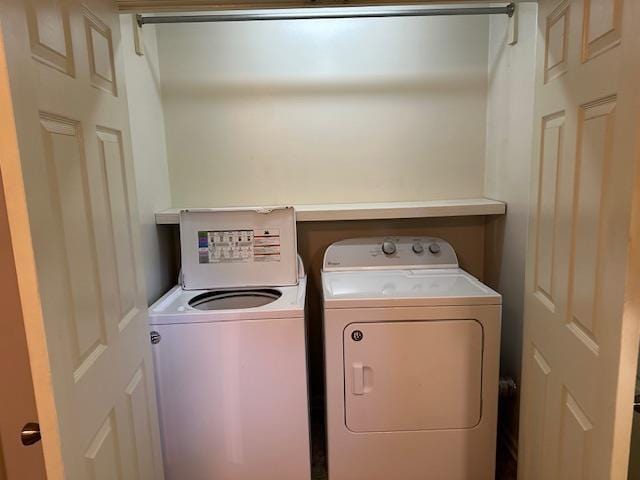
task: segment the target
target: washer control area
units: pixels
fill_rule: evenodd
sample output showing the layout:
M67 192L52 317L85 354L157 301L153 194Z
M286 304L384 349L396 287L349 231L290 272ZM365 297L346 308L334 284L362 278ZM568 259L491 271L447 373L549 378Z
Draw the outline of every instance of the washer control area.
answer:
M294 208L285 206L264 208L195 209L181 210L180 215L180 233L182 280L182 287L187 290L210 289L238 287L243 288L270 285L296 285L298 280L297 261L297 247L295 213Z

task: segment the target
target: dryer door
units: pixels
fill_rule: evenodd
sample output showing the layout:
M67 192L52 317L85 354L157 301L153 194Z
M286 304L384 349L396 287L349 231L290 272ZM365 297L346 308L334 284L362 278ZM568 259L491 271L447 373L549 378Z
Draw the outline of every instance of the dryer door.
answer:
M483 327L476 320L458 320L355 323L348 325L344 332L345 423L352 432L378 432L473 428L479 423L481 416L481 398L483 342Z

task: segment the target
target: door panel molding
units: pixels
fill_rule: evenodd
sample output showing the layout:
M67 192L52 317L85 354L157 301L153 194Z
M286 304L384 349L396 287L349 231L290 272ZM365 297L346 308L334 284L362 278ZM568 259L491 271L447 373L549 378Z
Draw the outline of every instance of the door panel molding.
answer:
M26 1L27 15L27 22L33 58L42 63L73 77L75 73L74 59L71 38L69 12L65 4L59 0L51 2L47 9L36 9L34 3L30 1Z

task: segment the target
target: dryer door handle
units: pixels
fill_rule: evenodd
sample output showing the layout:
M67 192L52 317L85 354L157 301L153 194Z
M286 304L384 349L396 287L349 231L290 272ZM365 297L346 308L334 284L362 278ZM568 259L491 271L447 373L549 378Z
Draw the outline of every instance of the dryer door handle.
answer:
M372 389L372 376L373 371L370 367L366 366L359 362L352 363L353 389L353 395L363 395L370 392Z
M353 393L356 395L364 395L364 368L362 363L352 363L353 383Z

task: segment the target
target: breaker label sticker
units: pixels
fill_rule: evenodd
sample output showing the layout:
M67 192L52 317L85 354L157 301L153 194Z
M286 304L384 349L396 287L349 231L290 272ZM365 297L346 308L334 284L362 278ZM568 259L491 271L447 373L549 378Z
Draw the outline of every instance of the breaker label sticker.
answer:
M280 234L278 229L270 230L242 230L220 231L198 231L198 251L200 264L223 263L240 263L280 261Z

